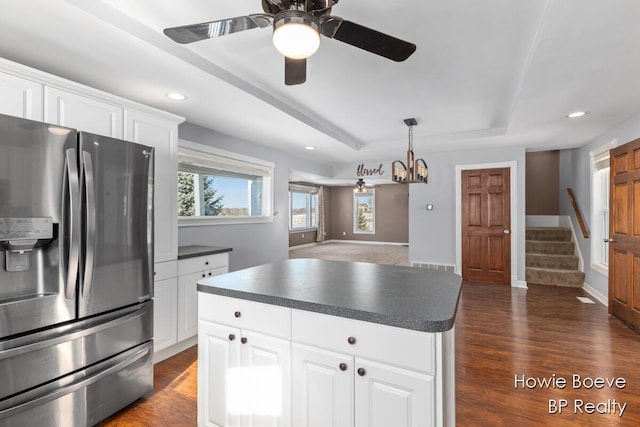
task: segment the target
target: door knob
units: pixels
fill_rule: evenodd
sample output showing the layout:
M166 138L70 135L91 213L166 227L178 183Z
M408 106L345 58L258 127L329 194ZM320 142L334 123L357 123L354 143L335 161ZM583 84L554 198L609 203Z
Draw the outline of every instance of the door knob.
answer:
M510 230L506 229L502 232L506 235L510 234Z
M605 243L614 243L615 241L614 239L606 238L604 238L603 241Z

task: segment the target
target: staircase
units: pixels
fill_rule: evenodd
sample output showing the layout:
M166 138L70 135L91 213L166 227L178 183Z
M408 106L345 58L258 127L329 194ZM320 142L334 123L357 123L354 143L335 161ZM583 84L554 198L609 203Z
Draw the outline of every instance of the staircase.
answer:
M526 228L526 283L555 286L576 287L582 287L584 282L584 273L577 270L579 259L575 254L575 246L571 239L571 230L563 228L539 227Z

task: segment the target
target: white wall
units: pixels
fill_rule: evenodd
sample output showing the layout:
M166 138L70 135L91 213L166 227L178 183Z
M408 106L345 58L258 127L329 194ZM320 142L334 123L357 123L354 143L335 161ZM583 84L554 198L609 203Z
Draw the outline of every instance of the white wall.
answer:
M230 255L230 271L236 270L288 258L288 194L289 168L331 177L331 166L311 161L240 139L189 123L185 123L179 126L180 139L211 146L275 163L274 178L274 210L276 214L273 223L179 227L179 245L206 245L232 247L234 251Z
M409 261L456 265L456 225L455 221L456 203L456 166L512 162L517 163L517 212L515 220L517 237L513 242L517 247L516 271L511 272L520 281L525 281L525 149L510 149L432 153L425 156L429 169L429 184L411 184L409 195ZM426 211L426 204L434 204L434 210Z
M577 219L567 195L566 188L572 188L581 212L589 228L592 229L591 199L590 152L615 140L614 146L619 146L631 141L640 137L640 113L606 132L588 144L572 150L561 150L560 155L560 215L569 215L577 232L577 241L584 260L585 278L585 283L606 298L608 297L608 276L596 270L591 268L591 239L585 239L579 231Z

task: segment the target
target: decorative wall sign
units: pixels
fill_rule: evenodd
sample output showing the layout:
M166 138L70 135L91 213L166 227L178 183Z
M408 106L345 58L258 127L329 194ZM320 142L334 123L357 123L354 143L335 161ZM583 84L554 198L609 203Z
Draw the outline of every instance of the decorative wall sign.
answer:
M372 167L370 168L365 166L365 164L358 164L356 172L356 176L360 177L367 176L373 176L377 175L379 176L383 176L385 172L383 168L383 163L381 163L376 167Z

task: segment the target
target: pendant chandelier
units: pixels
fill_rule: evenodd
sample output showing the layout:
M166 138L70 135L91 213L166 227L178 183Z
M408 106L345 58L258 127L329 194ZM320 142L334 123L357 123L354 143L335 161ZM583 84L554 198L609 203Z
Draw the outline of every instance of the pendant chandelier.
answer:
M354 188L354 192L359 193L365 193L367 192L367 188L366 188L364 179L361 178L357 180L355 190Z
M398 160L392 161L392 179L394 182L406 184L411 183L428 183L428 168L426 162L422 159L415 159L413 148L413 126L417 126L417 121L414 117L408 119L404 119L404 123L408 126L408 147L406 164L402 161Z

